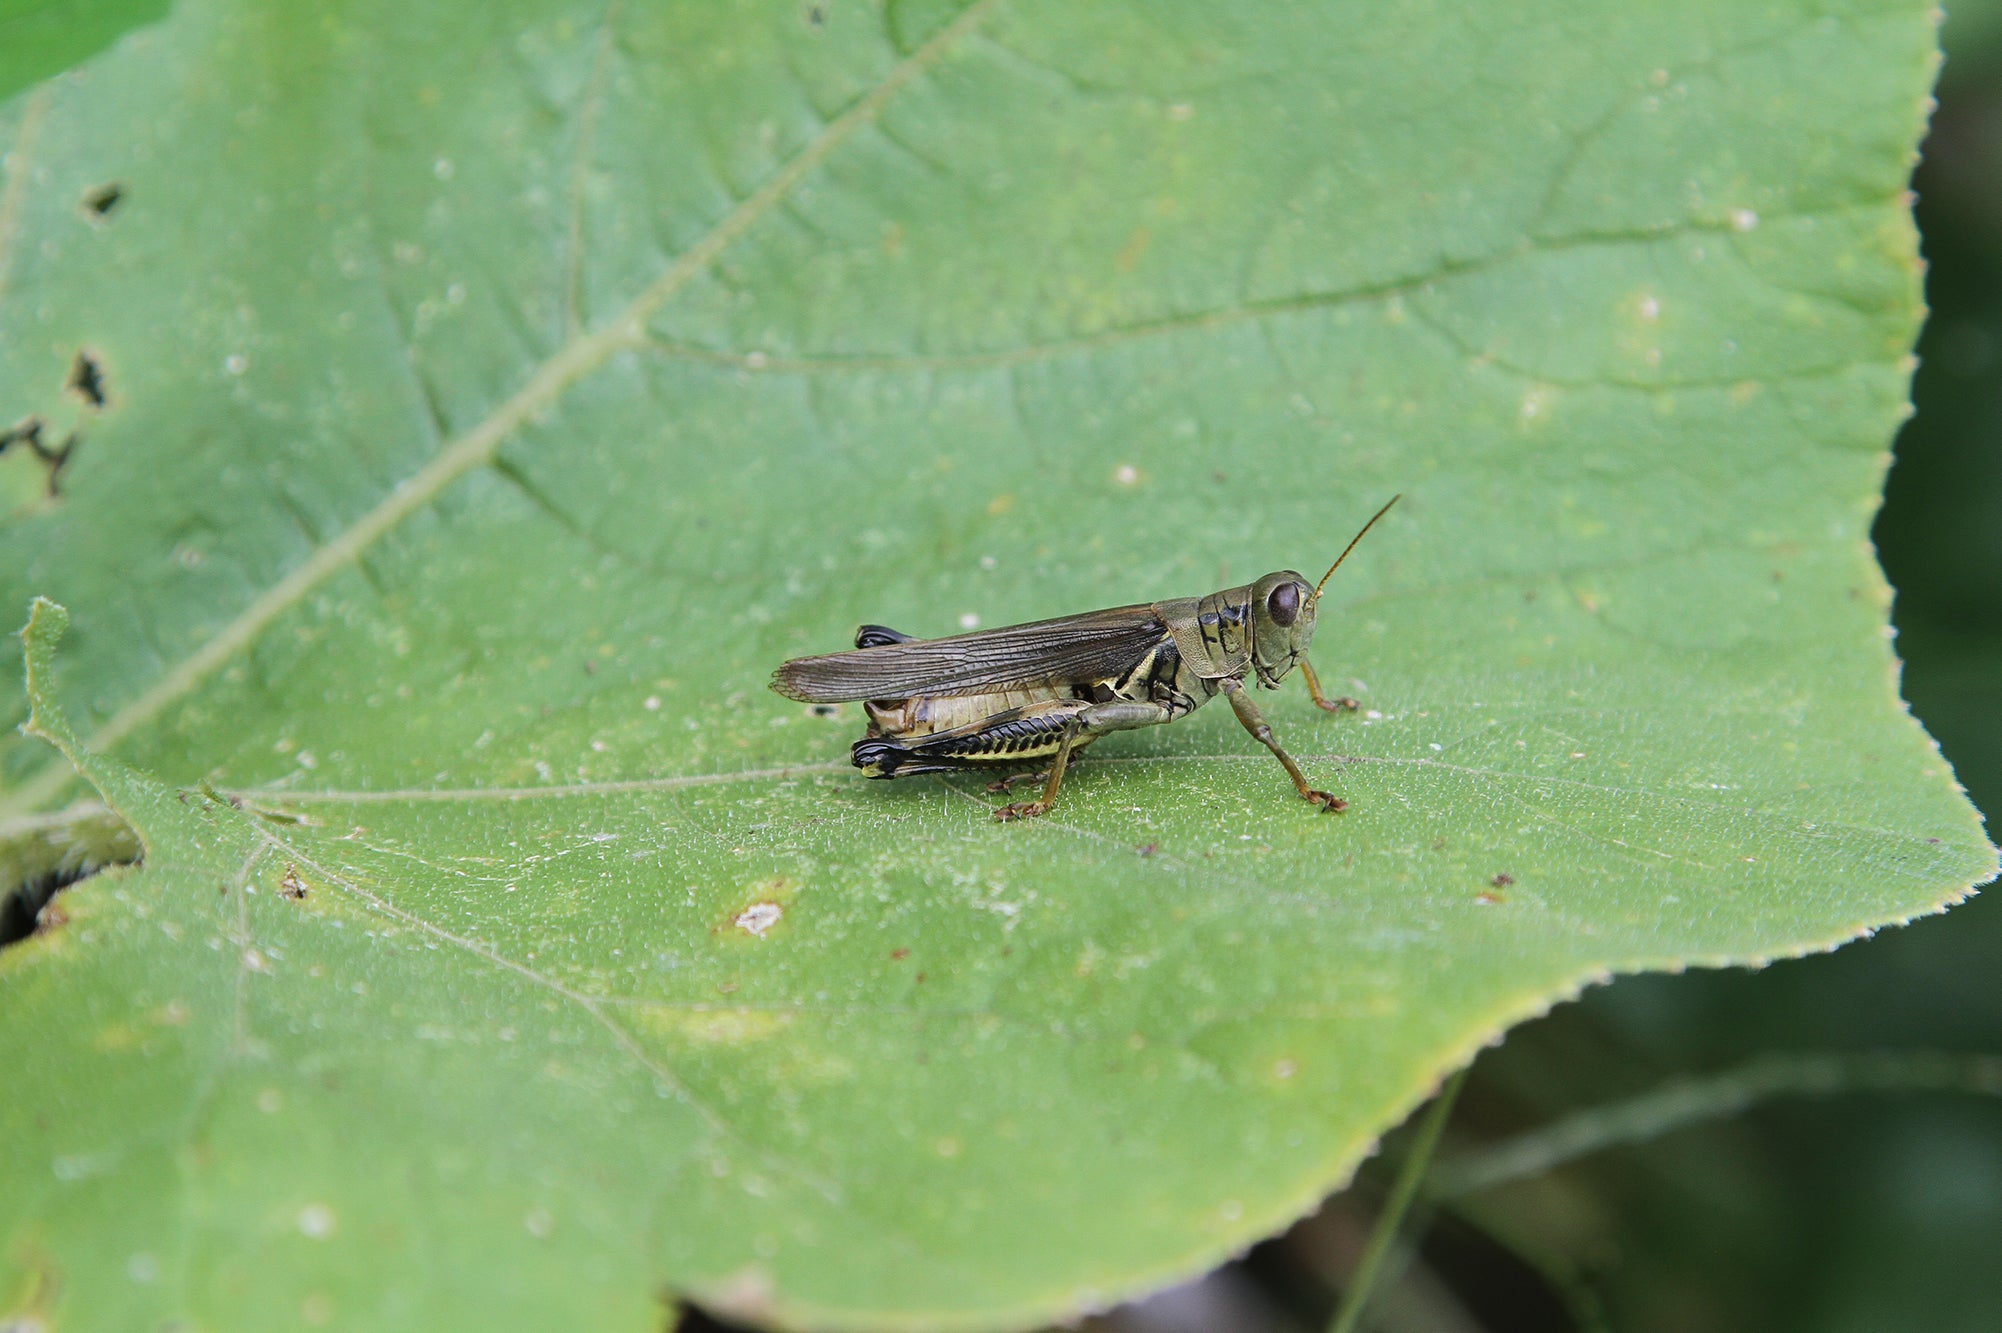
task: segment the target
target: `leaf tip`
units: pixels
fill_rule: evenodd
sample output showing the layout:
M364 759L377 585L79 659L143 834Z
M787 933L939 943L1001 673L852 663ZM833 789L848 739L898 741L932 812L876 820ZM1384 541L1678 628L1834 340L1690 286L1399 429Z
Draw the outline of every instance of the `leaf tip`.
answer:
M73 738L54 700L51 678L55 650L68 628L70 615L64 606L38 594L31 603L28 621L20 632L24 651L26 691L30 708L29 718L20 726L23 733L48 741L68 753Z

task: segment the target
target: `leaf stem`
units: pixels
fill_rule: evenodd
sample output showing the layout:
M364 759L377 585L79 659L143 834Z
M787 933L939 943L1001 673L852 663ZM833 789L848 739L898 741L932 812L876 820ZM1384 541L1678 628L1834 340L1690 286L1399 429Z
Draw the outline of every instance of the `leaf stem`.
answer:
M1467 1069L1462 1068L1447 1079L1418 1127L1416 1137L1400 1168L1391 1192L1345 1289L1340 1303L1329 1325L1329 1333L1353 1333L1367 1302L1385 1260L1397 1238L1400 1226L1418 1191L1445 1124L1466 1077Z
M1677 1079L1638 1096L1573 1113L1544 1126L1481 1149L1463 1153L1441 1165L1429 1192L1435 1200L1456 1197L1539 1174L1609 1147L1644 1142L1688 1126L1735 1115L1759 1103L1781 1096L1821 1096L1858 1092L1956 1092L2002 1098L2002 1055L1927 1051L1882 1051L1855 1053L1781 1053L1765 1055L1714 1075Z

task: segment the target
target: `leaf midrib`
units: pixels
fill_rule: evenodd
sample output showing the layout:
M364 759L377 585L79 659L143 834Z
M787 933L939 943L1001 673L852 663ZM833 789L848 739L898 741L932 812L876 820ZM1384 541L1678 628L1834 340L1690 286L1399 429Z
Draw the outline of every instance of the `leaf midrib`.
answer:
M608 323L591 333L577 333L491 414L446 446L430 463L396 486L376 506L248 604L237 616L82 741L91 751L106 752L204 681L322 582L357 559L370 546L465 475L491 462L500 446L519 426L549 408L563 393L621 351L644 345L648 318L785 197L804 178L1002 1L974 0L956 18L904 59L874 88L828 124L810 143L719 221ZM77 776L69 766L52 762L0 806L0 815L34 810L59 795Z

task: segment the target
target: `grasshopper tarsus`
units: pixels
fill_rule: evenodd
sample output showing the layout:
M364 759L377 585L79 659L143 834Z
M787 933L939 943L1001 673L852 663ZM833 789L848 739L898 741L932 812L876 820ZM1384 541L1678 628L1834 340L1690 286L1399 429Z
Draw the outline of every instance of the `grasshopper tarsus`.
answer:
M1048 776L1048 769L1040 772L1018 773L986 784L985 790L991 793L1004 793L1010 790L1016 785L1023 783L1045 781Z
M1037 817L1047 812L1051 803L1043 800L1036 800L1000 806L993 811L993 818L998 822L1010 822Z
M1323 791L1311 790L1304 793L1305 799L1319 807L1321 813L1343 813L1348 807L1349 803L1344 799Z

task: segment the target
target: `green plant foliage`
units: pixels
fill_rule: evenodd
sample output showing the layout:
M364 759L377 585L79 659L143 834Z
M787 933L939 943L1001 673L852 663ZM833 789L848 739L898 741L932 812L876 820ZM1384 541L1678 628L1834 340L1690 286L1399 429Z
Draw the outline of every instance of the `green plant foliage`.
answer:
M10 97L101 50L129 30L161 18L167 11L167 0L0 0L0 101Z
M1015 1325L1101 1303L1197 1270L1302 1212L1449 1070L1512 1023L1608 972L1794 954L1944 905L1994 868L1976 816L1895 694L1882 583L1866 543L1917 316L1915 255L1901 192L1935 54L1924 5L1509 8L934 5L308 7L196 2L86 72L9 105L0 306L0 420L36 415L76 447L0 530L0 606L48 595L27 634L35 732L0 749L15 817L96 789L146 840L146 863L66 890L62 923L2 954L0 1303L82 1326L648 1327L663 1286L748 1317L850 1327ZM1197 592L1285 566L1317 571L1392 491L1408 496L1329 586L1315 660L1366 712L1325 718L1293 682L1266 705L1279 734L1353 809L1316 816L1223 708L1096 746L1044 820L999 827L978 781L863 783L845 763L855 710L824 718L763 689L782 657L843 647L861 619L926 634ZM113 179L131 198L100 225L77 218L78 189ZM79 353L103 376L101 404L73 389Z

